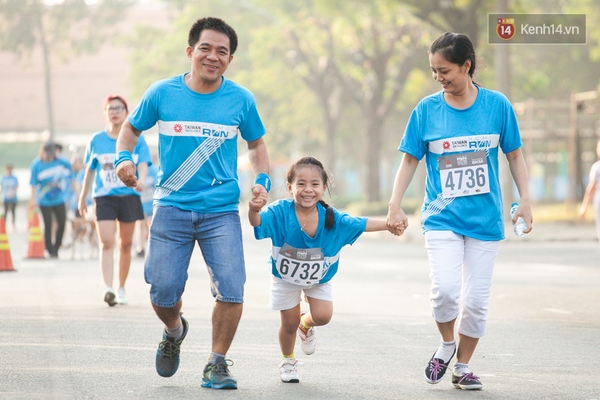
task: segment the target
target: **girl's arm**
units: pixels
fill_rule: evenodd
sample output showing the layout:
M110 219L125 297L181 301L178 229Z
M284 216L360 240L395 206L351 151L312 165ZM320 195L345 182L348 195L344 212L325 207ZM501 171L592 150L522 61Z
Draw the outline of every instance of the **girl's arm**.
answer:
M367 222L365 232L383 231L388 230L386 222L386 220L380 219L371 218L367 218Z
M260 225L261 221L260 212L252 210L252 208L251 207L248 213L249 223L250 221L251 226L256 227Z
M252 197L248 204L249 207L248 216L250 224L254 227L259 226L261 222L261 218L260 213L261 209L267 204L268 200L268 194L262 185L255 185L252 189Z

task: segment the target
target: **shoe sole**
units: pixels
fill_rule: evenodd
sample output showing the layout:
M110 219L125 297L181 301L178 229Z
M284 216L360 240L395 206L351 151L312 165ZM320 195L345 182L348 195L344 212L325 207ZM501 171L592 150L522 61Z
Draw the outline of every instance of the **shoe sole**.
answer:
M281 381L285 383L298 383L300 382L298 378L293 378L289 380L285 380L282 378L281 377Z
M432 384L436 384L440 382L443 378L443 377L439 379L436 381L431 380L427 375L425 372L424 376L427 383Z
M465 390L482 390L483 386L484 385L464 385L454 384L454 387L458 389Z
M203 379L201 386L201 387L214 389L218 390L219 389L229 389L234 390L232 389L237 389L237 384L231 383L227 383L219 385L214 385L210 383L212 382Z
M104 297L104 301L111 307L117 304L117 302L115 299L115 294L113 293L107 292Z

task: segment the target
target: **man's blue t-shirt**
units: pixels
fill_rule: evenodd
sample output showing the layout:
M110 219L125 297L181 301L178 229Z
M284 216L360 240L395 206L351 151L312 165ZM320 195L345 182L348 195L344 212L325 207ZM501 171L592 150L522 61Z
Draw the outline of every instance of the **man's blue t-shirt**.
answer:
M503 209L498 167L499 148L506 154L522 147L520 133L514 111L508 99L502 93L478 87L478 96L474 103L466 109L457 109L448 105L444 99L442 91L422 99L412 112L398 150L411 155L420 160L425 156L427 169L426 192L421 216L422 230L449 230L461 235L481 240L500 240L504 238ZM487 165L487 174L479 175L476 171L482 170L481 164L464 173L455 168L456 174L448 174L440 168L440 164L455 162L459 163L469 161ZM489 192L477 194L473 192L467 195L469 183L477 184L486 181L489 185ZM465 190L455 196L445 197L442 192L462 183ZM471 159L476 154L482 154L483 158L478 156ZM453 161L447 160L452 157L456 157Z
M237 145L238 131L247 142L261 138L266 131L257 110L253 94L243 87L223 77L219 89L209 94L201 94L193 91L186 85L184 78L186 73L153 83L143 96L139 105L129 116L129 121L134 128L141 131L148 130L158 123L159 141L159 170L153 204L161 206L173 206L185 210L206 213L234 211L238 209L240 193L237 171Z

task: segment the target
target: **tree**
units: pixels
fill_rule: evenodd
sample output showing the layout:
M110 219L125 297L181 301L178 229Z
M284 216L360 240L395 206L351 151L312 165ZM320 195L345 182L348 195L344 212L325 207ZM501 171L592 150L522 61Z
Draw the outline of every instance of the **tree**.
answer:
M410 6L413 13L416 17L426 22L435 28L442 31L451 31L466 34L475 44L480 36L480 30L487 25L487 18L482 18L484 10L490 10L492 2L489 0L398 0L399 2L404 3Z
M84 0L67 0L52 6L41 0L0 0L0 49L14 53L18 58L30 56L32 52L39 48L42 52L47 112L47 126L51 140L54 136L54 124L52 84L52 66L54 61L65 62L70 58L85 53L93 53L114 33L108 30L113 28L115 22L122 17L127 7L132 4L134 0L105 0L95 6L88 6Z
M277 8L277 25L262 28L280 37L272 51L277 54L287 54L291 61L289 65L293 72L313 94L317 100L327 140L328 164L335 165L337 157L335 150L341 146L338 130L345 119L354 121L350 136L351 140L359 140L362 145L360 165L364 165L363 171L363 196L366 200L376 202L381 199L380 176L382 143L385 132L383 128L395 111L409 74L417 63L424 59L425 49L424 45L429 39L427 30L400 5L384 0L367 2L353 1L313 0L294 5L288 2ZM258 58L255 65L257 70L268 67L272 60Z

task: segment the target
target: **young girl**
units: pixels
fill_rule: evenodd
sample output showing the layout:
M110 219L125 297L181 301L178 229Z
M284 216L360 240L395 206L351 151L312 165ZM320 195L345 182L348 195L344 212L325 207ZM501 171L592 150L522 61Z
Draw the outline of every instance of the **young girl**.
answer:
M350 216L327 205L322 198L328 187L328 176L321 162L312 157L304 157L291 166L287 173L287 188L293 198L275 201L260 213L261 208L266 202L266 195L249 203L249 218L251 225L255 227L255 235L257 239L271 238L273 246L271 255L272 275L270 309L280 310L281 324L278 335L283 358L279 365L281 381L297 383L299 379L294 351L296 331L300 338L302 351L307 355L314 354L316 347L315 326L323 326L329 322L333 313L331 280L337 271L341 247L353 243L363 232L382 231L387 229L385 220ZM302 291L311 311L303 313L300 307ZM398 224L397 236L404 231Z

